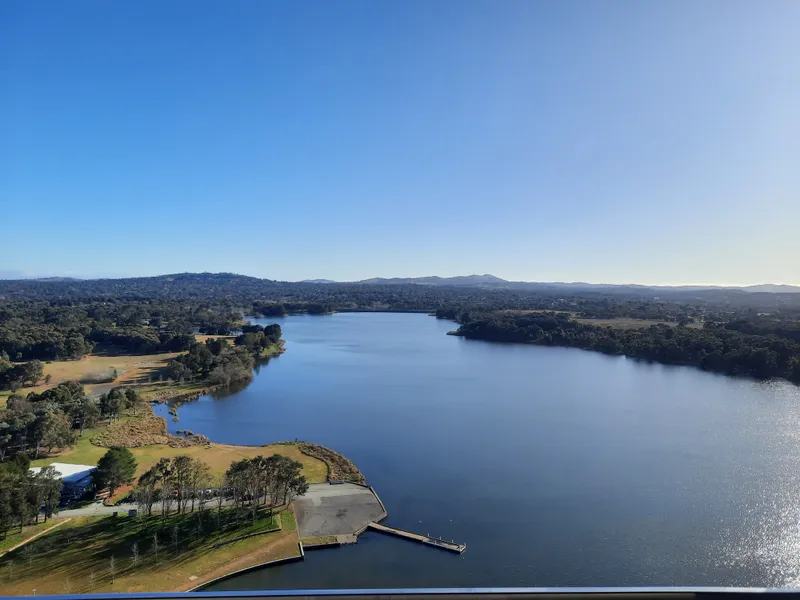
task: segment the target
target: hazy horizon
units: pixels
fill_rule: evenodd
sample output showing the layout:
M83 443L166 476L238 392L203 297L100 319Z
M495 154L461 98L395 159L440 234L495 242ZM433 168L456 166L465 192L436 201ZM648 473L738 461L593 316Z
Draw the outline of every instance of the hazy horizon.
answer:
M350 280L336 280L326 277L312 277L283 279L233 271L183 271L171 273L154 273L137 275L84 276L76 274L36 274L10 270L0 270L0 280L25 280L55 278L72 278L80 280L113 279L136 277L153 277L175 275L185 273L210 273L214 274L225 273L278 281L297 282L320 280L325 280L337 283L352 283L372 279L416 279L430 277L448 278L491 275L512 283L550 283L604 285L670 287L746 287L762 285L789 286L800 287L799 283L792 283L765 281L753 283L698 283L694 282L684 283L620 282L573 280L575 281L559 280L531 280L511 279L492 273L464 273L449 275L430 274L426 275L377 275Z
M799 3L783 0L762 4L736 0L638 2L434 0L273 3L199 1L190 3L25 2L14 0L0 4L0 186L5 252L0 271L46 276L105 277L203 271L244 273L281 280L327 278L346 282L370 278L491 273L511 281L554 281L657 285L749 285L800 281L800 239L795 230L800 217L800 118Z

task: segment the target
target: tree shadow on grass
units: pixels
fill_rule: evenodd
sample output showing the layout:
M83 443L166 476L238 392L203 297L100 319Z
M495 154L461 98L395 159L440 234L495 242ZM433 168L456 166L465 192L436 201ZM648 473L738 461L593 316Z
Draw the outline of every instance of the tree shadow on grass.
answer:
M224 509L218 519L215 513L206 510L198 520L197 513L139 518L133 517L106 517L94 520L82 525L57 529L33 542L0 558L0 579L11 582L30 581L32 585L56 574L62 579L75 583L75 591L88 591L111 582L111 557L114 556L116 577L154 573L177 567L206 556L214 551L214 544L253 532L270 529L275 520L267 520L267 510L260 511L255 526L248 512ZM133 543L138 544L138 563L133 567ZM9 561L12 565L13 576L8 576Z

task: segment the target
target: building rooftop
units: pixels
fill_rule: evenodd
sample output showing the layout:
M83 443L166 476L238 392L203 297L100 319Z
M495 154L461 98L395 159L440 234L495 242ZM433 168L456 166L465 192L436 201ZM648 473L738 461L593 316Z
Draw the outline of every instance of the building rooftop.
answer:
M62 463L52 463L48 466L53 466L60 475L61 479L66 483L77 483L89 477L96 468L94 465L86 465ZM32 467L30 470L34 475L39 473L43 467Z

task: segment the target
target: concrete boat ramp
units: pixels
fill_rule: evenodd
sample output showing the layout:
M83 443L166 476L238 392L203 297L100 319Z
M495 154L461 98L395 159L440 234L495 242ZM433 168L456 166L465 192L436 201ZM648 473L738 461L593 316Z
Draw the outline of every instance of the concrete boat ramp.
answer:
M353 483L325 483L310 485L306 494L294 500L300 538L313 538L335 536L338 542L324 545L338 545L355 542L358 536L368 528L428 545L458 553L464 552L466 545L426 535L417 534L378 523L387 517L387 513L383 504L372 487Z

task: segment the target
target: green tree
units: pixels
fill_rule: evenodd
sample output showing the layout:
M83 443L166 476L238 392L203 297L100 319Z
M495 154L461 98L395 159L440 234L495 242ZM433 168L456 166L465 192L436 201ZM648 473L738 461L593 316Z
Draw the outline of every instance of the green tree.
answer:
M136 498L139 509L143 514L151 515L153 506L157 498L159 477L156 466L152 467L139 478L136 490Z
M30 381L33 386L37 385L44 375L43 363L38 360L33 360L25 364L23 374L24 381Z
M54 413L49 420L49 425L42 443L50 453L55 448L64 448L72 446L75 442L76 438L72 428L71 418L66 413Z
M195 499L199 497L203 488L211 481L211 470L208 464L199 459L193 459L189 477L190 494L192 499L191 511L194 512L195 503ZM202 512L202 501L201 499L200 509Z
M55 448L62 448L71 446L75 441L75 437L71 427L72 421L70 417L61 412L47 412L38 419L35 429L36 449L36 455L37 459L42 446L50 452Z
M84 396L80 396L71 402L68 409L74 423L78 425L79 429L79 435L82 436L85 427L91 427L96 423L100 416L100 405L96 399Z
M129 449L120 447L115 447L108 450L104 456L99 460L97 468L95 472L95 480L99 488L109 487L112 495L117 488L132 481L136 471L137 463L135 458Z
M34 515L36 509L39 505L33 504L30 500L29 490L31 486L24 484L26 478L21 478L20 484L15 487L11 490L11 511L21 533L23 526L28 524Z
M63 482L61 479L61 474L57 472L55 468L51 466L46 466L41 469L34 479L34 484L40 488L41 504L45 518L45 523L49 517L57 512L63 486Z
M125 389L125 409L132 409L135 417L136 413L137 407L142 405L144 401L140 394L136 390L132 388Z
M166 369L166 373L169 378L176 381L182 381L189 378L193 375L193 371L181 362L172 359L169 363Z
M176 456L172 461L172 473L177 499L177 511L179 514L184 511L188 500L189 492L190 479L192 468L192 458L184 455Z
M4 540L15 519L12 503L12 490L14 486L18 485L18 478L12 473L4 469L0 469L0 535Z
M100 404L101 414L113 418L118 418L127 401L126 397L120 389L115 388L106 394L103 394L100 398Z
M229 347L227 339L223 338L208 338L205 343L206 345L213 355L218 356L226 349Z

